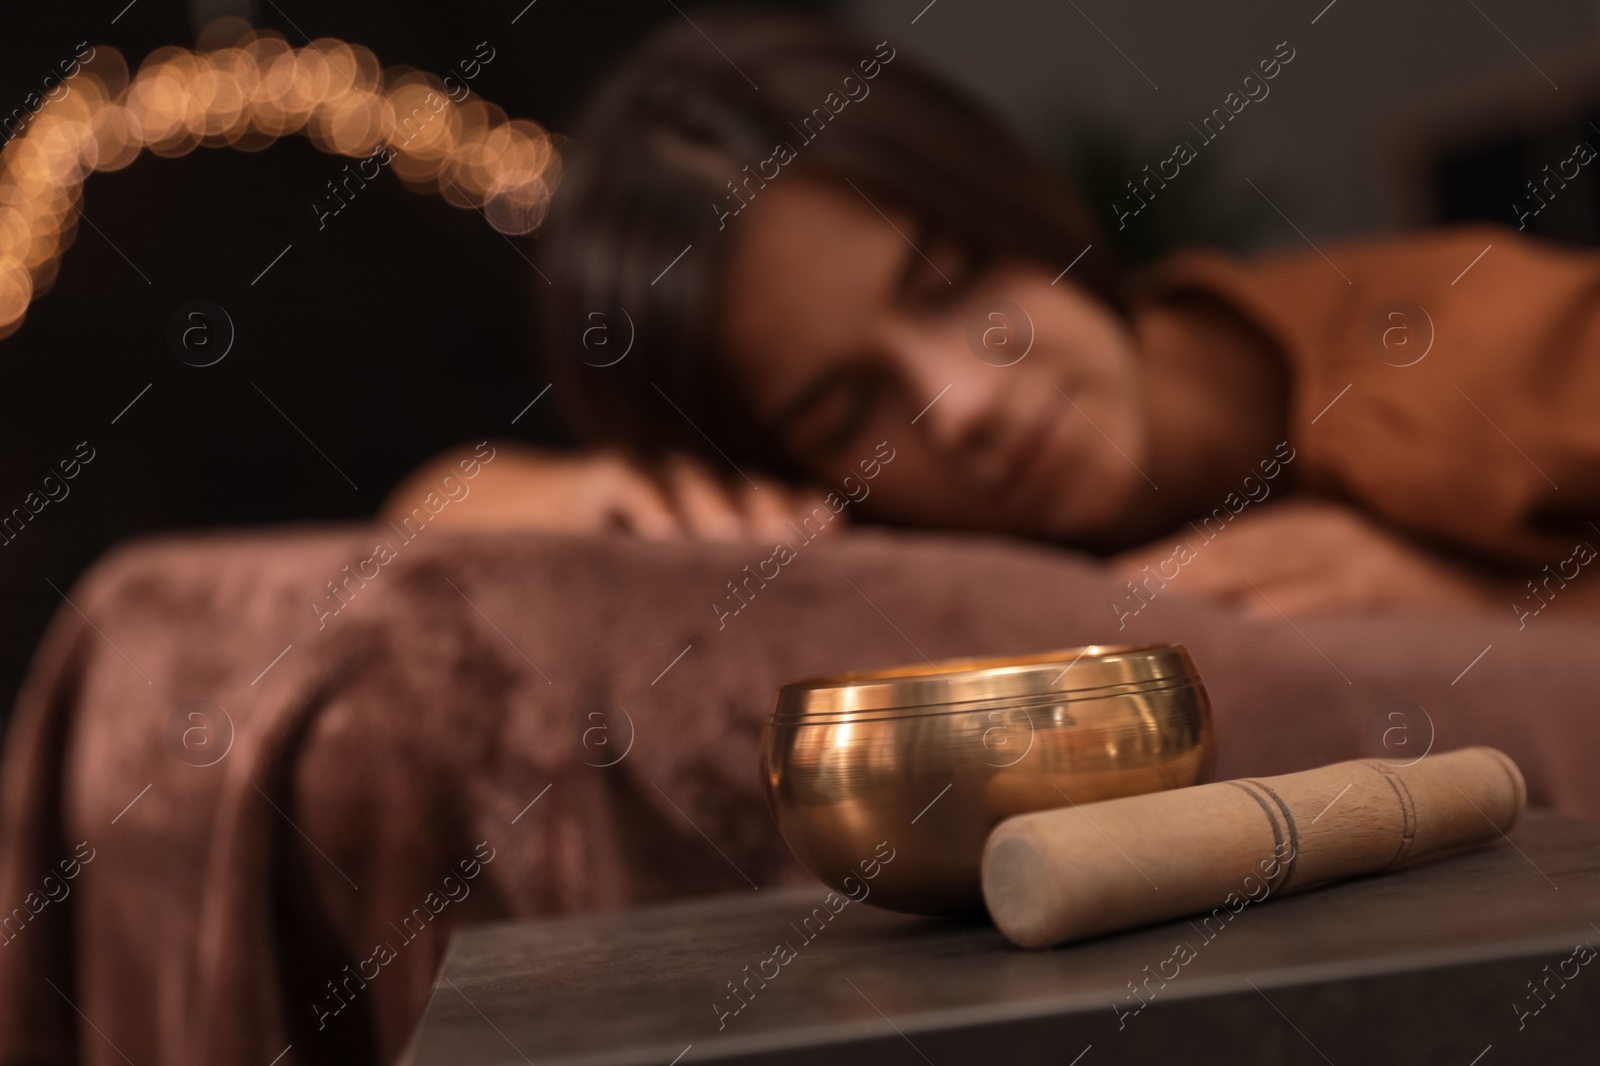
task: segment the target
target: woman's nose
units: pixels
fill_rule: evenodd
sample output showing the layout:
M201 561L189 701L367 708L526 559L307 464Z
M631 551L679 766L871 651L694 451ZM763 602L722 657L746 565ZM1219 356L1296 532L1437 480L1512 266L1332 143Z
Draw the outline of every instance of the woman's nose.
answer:
M964 331L952 328L935 332L907 332L895 346L896 360L904 380L908 383L916 413L912 422L941 451L954 452L980 449L996 438L997 392L1003 387L1004 368L986 363L969 350Z

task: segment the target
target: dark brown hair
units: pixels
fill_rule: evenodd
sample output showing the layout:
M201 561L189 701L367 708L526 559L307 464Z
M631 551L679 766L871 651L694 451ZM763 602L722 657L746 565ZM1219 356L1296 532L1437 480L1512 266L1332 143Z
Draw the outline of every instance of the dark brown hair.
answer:
M740 227L733 210L764 188L775 150L786 145L793 157L772 181L795 175L853 183L877 204L892 204L918 218L923 235L948 239L977 261L1008 254L1064 266L1091 245L1070 279L1119 311L1125 306L1120 279L1107 242L1100 238L1091 214L1067 183L982 107L884 42L874 44L825 24L788 17L697 16L696 25L675 25L646 44L593 101L571 144L542 238L550 368L570 420L591 441L619 444L646 458L674 448L791 474L720 371L716 340L722 274Z

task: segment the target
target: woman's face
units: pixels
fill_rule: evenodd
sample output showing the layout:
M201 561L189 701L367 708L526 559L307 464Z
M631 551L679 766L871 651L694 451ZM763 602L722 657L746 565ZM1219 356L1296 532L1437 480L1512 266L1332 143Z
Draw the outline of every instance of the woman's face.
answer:
M768 184L738 217L736 243L724 291L720 338L739 391L796 464L823 485L835 488L886 440L895 459L874 482L865 509L880 517L916 525L1006 531L1029 536L1094 539L1114 530L1145 482L1140 472L1148 438L1131 335L1111 311L1058 276L1062 266L1003 259L973 273L958 248L919 234L914 218L841 185L797 178Z

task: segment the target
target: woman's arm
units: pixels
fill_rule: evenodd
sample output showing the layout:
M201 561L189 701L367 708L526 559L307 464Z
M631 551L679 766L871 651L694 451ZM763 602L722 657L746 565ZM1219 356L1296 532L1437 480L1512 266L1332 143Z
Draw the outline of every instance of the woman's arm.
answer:
M1575 578L1540 586L1537 597L1523 581L1462 563L1421 546L1346 505L1304 497L1243 512L1221 531L1190 529L1114 557L1109 565L1134 585L1140 601L1167 595L1198 597L1231 603L1252 616L1271 617L1337 613L1511 613L1524 624L1547 608L1562 614L1600 616L1600 573L1579 572ZM1528 578L1541 579L1548 575L1529 566Z
M396 521L412 512L429 493L450 494L453 501L434 519L442 527L460 529L523 529L575 534L621 531L650 539L740 540L778 538L792 534L787 525L822 505L822 494L794 488L766 478L724 479L690 456L671 455L651 469L614 451L553 452L497 442L485 462L482 451L464 447L442 454L416 470L396 487L380 509L379 517ZM475 465L477 472L470 479L463 476L463 462ZM453 478L454 492L440 488Z

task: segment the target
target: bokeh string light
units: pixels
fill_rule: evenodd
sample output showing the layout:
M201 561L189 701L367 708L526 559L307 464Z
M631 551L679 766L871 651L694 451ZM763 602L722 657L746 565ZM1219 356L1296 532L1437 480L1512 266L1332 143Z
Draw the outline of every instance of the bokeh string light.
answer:
M385 162L409 189L440 194L453 205L478 209L502 234L526 234L539 226L559 172L560 160L548 132L532 122L508 119L502 110L478 99L458 104L434 75L412 70L383 70L371 50L325 37L297 50L276 32L252 30L230 46L201 52L170 46L151 53L132 76L119 52L97 47L67 83L70 91L41 105L21 134L0 149L0 339L18 330L32 301L48 290L79 227L83 185L90 173L123 170L145 151L172 159L204 146L257 151L292 133L302 133L324 152L357 158L383 153Z

